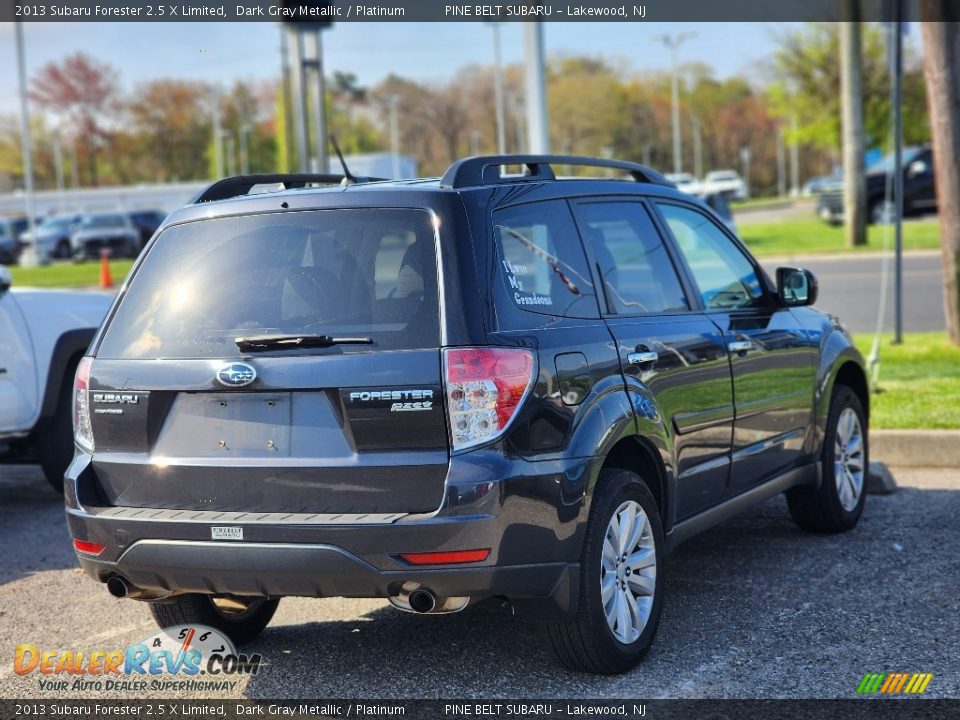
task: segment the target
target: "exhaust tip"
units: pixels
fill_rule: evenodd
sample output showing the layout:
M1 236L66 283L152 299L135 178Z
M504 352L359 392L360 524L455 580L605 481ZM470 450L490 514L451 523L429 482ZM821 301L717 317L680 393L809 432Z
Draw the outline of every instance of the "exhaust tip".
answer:
M410 594L408 601L411 609L419 613L428 613L434 610L436 606L436 599L431 591L424 589L417 589Z
M116 598L124 598L128 596L130 591L128 583L121 576L113 576L108 579L106 584L109 593Z

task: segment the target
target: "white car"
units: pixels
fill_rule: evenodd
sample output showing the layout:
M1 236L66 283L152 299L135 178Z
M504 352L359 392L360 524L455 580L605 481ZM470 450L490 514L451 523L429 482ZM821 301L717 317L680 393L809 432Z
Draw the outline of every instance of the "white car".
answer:
M72 433L72 392L76 365L93 338L113 299L112 293L11 288L12 279L8 268L0 267L0 463L40 462L47 479L55 489L62 491L64 472L75 454Z
M674 183L679 190L695 195L700 193L702 184L693 174L685 173L670 173L665 175L666 178Z
M715 192L722 193L730 198L740 200L746 199L747 195L747 191L746 184L736 171L731 169L725 169L723 170L715 170L707 173L703 184L705 192Z

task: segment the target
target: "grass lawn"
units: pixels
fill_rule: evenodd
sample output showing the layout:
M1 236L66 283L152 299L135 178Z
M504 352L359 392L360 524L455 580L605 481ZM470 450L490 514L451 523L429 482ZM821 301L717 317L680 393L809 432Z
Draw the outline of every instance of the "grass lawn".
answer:
M878 388L872 397L871 427L885 429L908 428L939 429L960 429L960 348L949 343L944 332L936 333L905 333L903 345L892 345L889 333L882 336ZM871 350L872 334L855 335L855 342L866 358Z
M761 257L765 255L802 255L806 253L821 253L851 251L844 243L843 228L829 225L817 219L742 225L739 235L754 254ZM907 221L903 226L903 241L905 249L934 249L940 247L939 222L935 220ZM868 244L852 250L857 251L882 249L882 226L873 225L868 227ZM893 227L889 225L889 248L893 246Z
M16 266L10 268L13 277L14 287L43 287L80 288L95 287L99 284L100 270L99 262L68 263L55 263L48 266L27 268ZM111 275L115 285L119 287L132 265L133 260L118 260L110 262Z

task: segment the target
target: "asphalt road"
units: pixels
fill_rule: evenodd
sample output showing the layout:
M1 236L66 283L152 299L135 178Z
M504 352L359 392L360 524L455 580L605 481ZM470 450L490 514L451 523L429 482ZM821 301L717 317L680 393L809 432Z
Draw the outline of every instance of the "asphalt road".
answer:
M960 659L955 650L960 631L960 536L956 531L960 508L960 471L895 470L901 488L894 496L870 496L859 528L843 536L814 536L797 530L780 498L691 540L671 556L665 578L668 593L660 631L652 651L641 667L624 676L611 678L570 673L556 666L536 627L500 614L476 611L442 617L419 617L396 612L380 601L285 599L269 629L247 649L262 654L267 667L221 697L282 698L473 698L852 697L865 672L932 672L926 697L960 697ZM11 660L16 643L30 642L47 649L115 650L147 637L155 628L145 605L111 598L104 588L80 573L69 545L60 498L47 488L37 468L0 468L0 655L0 698L57 698L56 694L39 689L36 677L15 676Z
M773 279L777 266L796 265L809 269L818 277L820 292L816 307L838 315L852 332L872 332L875 328L880 295L883 261L877 254L852 255L765 259L761 262ZM946 329L940 255L938 251L909 252L904 255L903 290L903 331L936 331ZM893 265L891 260L884 329L892 332L894 322Z

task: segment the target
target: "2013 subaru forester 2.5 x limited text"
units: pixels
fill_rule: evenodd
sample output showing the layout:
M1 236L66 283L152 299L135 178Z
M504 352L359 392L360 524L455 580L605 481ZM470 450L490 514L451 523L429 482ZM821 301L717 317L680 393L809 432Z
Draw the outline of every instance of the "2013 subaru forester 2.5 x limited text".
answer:
M82 566L116 596L148 601L160 625L189 621L215 626L242 643L262 632L283 596L387 598L397 608L423 614L454 612L483 601L545 623L550 641L565 666L612 674L632 668L650 647L662 612L665 556L680 541L746 507L785 491L793 518L805 529L831 533L854 527L863 509L867 456L868 393L862 358L836 319L812 309L817 281L804 269L780 268L775 284L712 211L646 167L625 162L569 157L504 156L461 159L438 180L338 183L330 176L247 176L219 181L166 221L143 252L77 372L74 403L77 453L66 476L67 517ZM588 165L614 177L557 179L553 168Z

